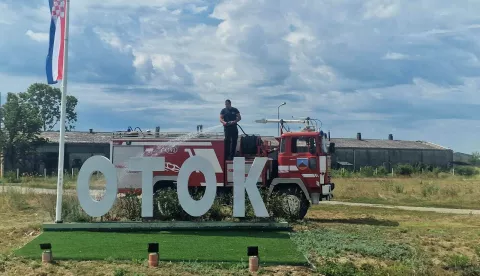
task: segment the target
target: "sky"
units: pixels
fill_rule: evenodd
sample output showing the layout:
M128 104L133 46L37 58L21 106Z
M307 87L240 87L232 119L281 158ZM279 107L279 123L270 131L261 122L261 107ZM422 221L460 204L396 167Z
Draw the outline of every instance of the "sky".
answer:
M196 131L196 126L202 124L205 128L219 126L219 114L227 97L242 114L240 125L245 132L263 135L277 135L277 124L257 124L255 120L266 118L276 119L279 104L286 102L280 109L280 118L309 117L321 120L323 131L330 131L332 137L355 138L358 131L366 139L387 139L390 133L397 139L427 141L467 153L480 150L480 95L477 91L480 86L480 20L478 16L480 1L416 0L313 0L309 1L263 0L208 1L204 0L148 0L138 1L116 0L71 0L67 93L78 98L76 130L112 131L126 130L128 126L154 130L157 125L164 131ZM0 90L4 103L7 92L21 92L34 82L46 82L45 62L47 53L50 19L48 0L0 0ZM301 125L290 125L294 130Z

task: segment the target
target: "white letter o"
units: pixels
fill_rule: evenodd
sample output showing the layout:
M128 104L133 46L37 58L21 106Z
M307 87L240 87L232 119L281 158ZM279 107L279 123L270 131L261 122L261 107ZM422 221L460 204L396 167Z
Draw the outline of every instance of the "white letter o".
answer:
M210 161L203 157L199 156L192 156L185 161L181 167L177 180L177 192L179 201L183 209L192 216L201 216L207 212L211 207L215 199L217 186L216 175ZM191 198L188 188L188 181L191 173L195 171L200 171L204 175L206 182L206 188L203 198L197 201Z
M87 214L93 217L100 217L107 213L112 207L117 197L117 175L116 170L108 158L99 155L97 156L92 156L85 161L80 170L77 180L77 194L81 206ZM95 200L90 196L89 185L90 176L96 171L102 172L106 179L106 190L103 199L99 201Z

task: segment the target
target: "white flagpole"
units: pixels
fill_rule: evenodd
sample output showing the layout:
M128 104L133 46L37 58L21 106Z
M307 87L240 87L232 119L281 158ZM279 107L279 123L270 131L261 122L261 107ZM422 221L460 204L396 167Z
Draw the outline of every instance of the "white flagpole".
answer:
M66 109L67 80L68 52L69 21L70 0L66 0L65 13L65 25L63 63L63 75L61 87L61 107L60 126L59 149L58 167L57 190L56 215L56 223L62 223L62 204L63 188L64 166L65 131Z

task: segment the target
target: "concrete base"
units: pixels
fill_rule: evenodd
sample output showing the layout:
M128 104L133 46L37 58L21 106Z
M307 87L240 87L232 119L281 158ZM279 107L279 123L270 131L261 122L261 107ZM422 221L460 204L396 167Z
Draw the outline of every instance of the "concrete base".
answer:
M181 221L177 222L109 222L87 223L64 223L60 224L50 223L43 224L43 231L92 231L117 232L122 231L126 232L143 231L160 231L183 230L258 230L281 231L289 231L291 228L288 223L258 222L194 222Z

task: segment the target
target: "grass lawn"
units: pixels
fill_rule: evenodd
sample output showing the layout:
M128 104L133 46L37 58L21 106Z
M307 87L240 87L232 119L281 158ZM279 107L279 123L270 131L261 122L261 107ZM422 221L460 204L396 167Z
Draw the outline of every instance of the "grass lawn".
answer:
M334 192L334 200L361 203L365 203L427 207L480 209L480 177L472 177L450 176L442 178L427 178L419 176L414 177L382 178L336 178L332 180L336 185Z
M306 260L297 250L291 240L288 232L250 231L230 231L226 230L221 232L203 231L179 231L151 233L79 232L75 231L65 232L45 232L16 252L20 256L37 259L41 253L39 243L51 243L54 259L93 260L104 260L108 259L123 260L143 259L147 257L147 244L151 242L159 242L160 260L167 261L232 262L245 262L249 259L246 254L248 246L259 246L260 260L262 264L277 265L306 265Z

